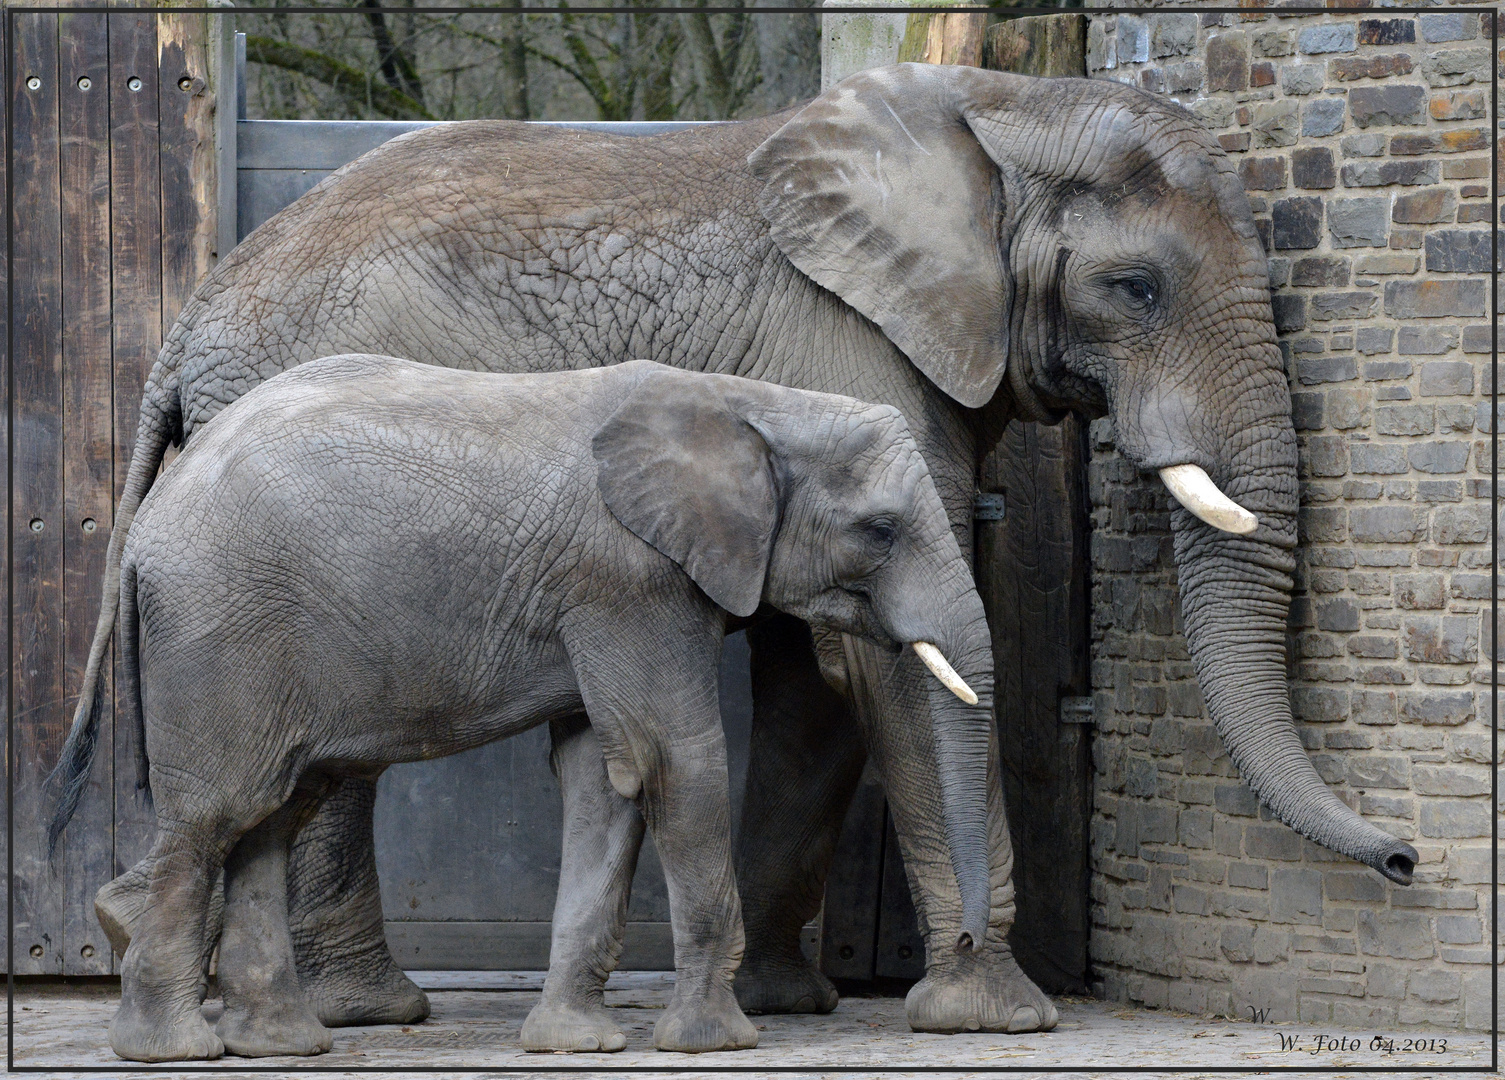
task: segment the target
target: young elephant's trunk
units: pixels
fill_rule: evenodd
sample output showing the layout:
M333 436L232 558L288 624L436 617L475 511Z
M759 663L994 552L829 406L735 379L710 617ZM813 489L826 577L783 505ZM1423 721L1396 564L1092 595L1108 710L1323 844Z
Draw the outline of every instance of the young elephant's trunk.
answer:
M959 953L981 949L989 920L991 900L990 857L987 828L987 773L993 702L993 668L990 637L980 600L967 574L964 589L955 589L937 625L948 629L929 640L912 640L914 651L931 671L930 696L933 735L946 837L962 903L962 921L955 947Z

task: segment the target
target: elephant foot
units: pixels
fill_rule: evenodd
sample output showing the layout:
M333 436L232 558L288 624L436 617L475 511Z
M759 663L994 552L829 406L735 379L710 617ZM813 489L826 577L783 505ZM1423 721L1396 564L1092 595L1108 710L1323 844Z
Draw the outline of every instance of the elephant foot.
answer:
M829 979L801 955L795 959L778 962L760 961L749 954L735 974L733 988L738 1004L746 1014L829 1013L838 1005L839 994Z
M1019 1033L1050 1030L1058 1024L1058 1012L1048 997L1024 974L1012 957L994 955L985 960L930 972L910 990L906 1000L906 1015L913 1031L951 1034L974 1031Z
M601 1005L587 1006L570 1006L548 1001L540 1001L528 1014L521 1029L521 1046L527 1052L614 1052L622 1050L626 1044L626 1036L610 1010Z
M332 1033L322 1025L305 1004L288 1002L259 1008L229 1005L214 1030L228 1053L242 1057L309 1056L325 1053L332 1048Z
M183 1015L170 1025L155 1024L127 1002L123 1002L109 1026L109 1042L114 1053L122 1059L143 1062L156 1062L219 1059L224 1053L225 1048L221 1040L209 1027L197 1010Z
M383 1024L409 1024L424 1021L431 1015L431 1006L426 994L389 960L383 942L382 951L385 962L376 973L371 970L372 965L349 965L325 963L310 972L308 963L300 963L299 982L320 1023L326 1028Z
M758 1031L742 1012L732 994L690 995L682 998L677 994L655 1026L654 1043L658 1050L686 1053L700 1053L749 1049L758 1044Z

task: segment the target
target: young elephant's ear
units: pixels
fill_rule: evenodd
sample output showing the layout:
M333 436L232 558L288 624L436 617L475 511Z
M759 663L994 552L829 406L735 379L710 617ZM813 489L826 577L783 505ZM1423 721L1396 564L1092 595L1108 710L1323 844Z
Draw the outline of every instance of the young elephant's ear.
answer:
M779 515L771 454L763 438L729 406L715 377L665 373L642 379L592 439L598 465L598 487L611 513L629 530L680 565L715 603L737 616L750 616L759 605Z
M998 92L985 71L951 66L908 64L859 73L820 95L747 158L753 175L764 184L758 200L776 244L798 269L872 320L938 388L968 408L988 403L1005 374L1013 284L1003 253L1004 194L1000 172L966 122L980 89Z

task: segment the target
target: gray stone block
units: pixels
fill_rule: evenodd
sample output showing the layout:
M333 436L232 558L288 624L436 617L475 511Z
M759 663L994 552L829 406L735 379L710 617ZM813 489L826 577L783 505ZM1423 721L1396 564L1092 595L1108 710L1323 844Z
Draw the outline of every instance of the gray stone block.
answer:
M1270 876L1271 918L1273 922L1320 924L1323 907L1322 883L1323 876L1320 870L1301 868L1276 868Z
M1488 803L1483 801L1427 800L1422 803L1420 813L1420 832L1423 837L1445 839L1489 837L1491 830L1491 819Z
M1422 397L1445 396L1471 396L1474 388L1474 364L1467 361L1434 361L1421 365L1420 392ZM1442 330L1426 334L1418 328L1404 328L1413 330L1420 345L1440 353L1448 351L1456 340L1456 331Z
M1336 248L1344 248L1367 246L1383 246L1387 243L1390 211L1388 198L1355 198L1351 199L1333 199L1328 203L1327 212L1328 231Z
M1310 298L1309 318L1314 322L1364 319L1372 315L1378 307L1379 297L1376 293L1355 291L1338 293L1318 293Z
M1486 284L1483 280L1450 279L1444 280L1387 282L1384 289L1386 313L1396 318L1477 317L1485 314Z
M1350 113L1356 126L1362 128L1377 126L1417 125L1425 123L1427 110L1427 92L1424 87L1401 84L1355 87L1348 95Z
M1326 147L1300 147L1292 151L1292 178L1295 186L1306 189L1325 190L1333 188L1336 183L1336 170L1332 150Z
M1256 864L1240 862L1230 863L1228 868L1227 879L1229 886L1262 890L1268 889L1268 871L1266 867Z
M1438 915L1435 920L1437 939L1440 943L1453 944L1478 944L1483 940L1481 924L1477 916L1469 915Z
M1356 358L1349 356L1338 357L1323 357L1298 361L1296 366L1298 379L1303 385L1318 385L1326 383L1350 381L1358 377Z
M1339 133L1343 130L1345 122L1345 106L1342 98L1320 98L1307 103L1302 110L1301 136L1310 138L1323 137Z
M1423 41L1433 43L1473 40L1478 36L1479 20L1477 12L1471 10L1440 13L1421 14L1418 20Z
M1411 785L1411 770L1410 757L1403 755L1374 755L1352 755L1346 760L1348 784L1358 788L1408 789Z
M1486 542L1489 536L1489 512L1487 506L1466 505L1455 507L1441 507L1434 514L1434 541L1442 545L1465 544L1478 544Z
M1423 970L1411 974L1409 981L1409 989L1411 996L1429 1003L1446 1003L1456 1001L1462 996L1462 976L1453 972L1434 970Z
M1328 871L1325 875L1325 892L1328 899L1340 901L1382 902L1385 898L1386 892L1385 881L1372 871Z
M1465 472L1470 450L1470 443L1461 441L1436 441L1410 445L1409 460L1413 470L1430 474L1453 474Z
M1440 167L1436 161L1410 159L1404 160L1350 162L1342 167L1341 176L1344 186L1354 188L1385 186L1412 186L1438 183L1441 175Z
M1130 15L1118 15L1117 20L1117 56L1120 63L1146 63L1150 57L1150 41L1148 24L1142 17Z
M1475 701L1473 692L1437 689L1401 691L1398 695L1401 716L1408 722L1430 725L1456 726L1471 720L1475 714Z
M1412 772L1416 794L1462 797L1487 794L1490 790L1490 776L1487 768L1478 766L1439 764L1417 764Z
M1363 326L1356 329L1355 341L1358 352L1365 355L1376 355L1391 352L1394 333L1394 329L1387 327Z
M1261 103L1255 107L1252 125L1253 143L1256 147L1280 147L1294 144L1301 130L1297 102L1281 99L1273 102Z
M1388 142L1388 136L1383 133L1359 133L1347 136L1341 142L1342 153L1346 157L1375 158L1384 155Z
M1148 17L1150 29L1150 54L1156 58L1191 54L1197 44L1199 24L1197 16L1193 14L1156 14Z
M1302 848L1300 836L1284 824L1248 825L1244 831L1244 846L1250 858L1286 861L1300 861Z
M1417 913L1363 910L1358 913L1357 931L1361 950L1367 955L1410 960L1427 959L1434 955L1435 949L1428 917ZM1374 980L1371 974L1371 987Z
M1304 28L1298 32L1297 47L1303 54L1321 54L1356 51L1357 26L1347 23L1339 23Z
M1432 272L1463 273L1488 273L1490 268L1491 246L1490 233L1486 230L1439 230L1428 233L1424 242L1427 271Z
M1429 434L1435 430L1435 408L1431 405L1414 404L1410 405L1391 405L1375 408L1375 430L1380 434L1410 436Z
M1415 22L1409 18L1396 18L1394 19L1365 19L1360 21L1357 37L1358 44L1371 45L1389 45L1414 43L1416 39Z
M1376 507L1351 508L1348 512L1350 533L1356 541L1364 543L1409 544L1424 539L1427 531L1426 513L1403 506L1388 505Z
M1404 619L1402 629L1402 641L1406 659L1433 664L1458 664L1475 662L1478 658L1477 622L1469 616L1417 616Z
M1352 473L1364 475L1392 475L1405 473L1410 469L1405 446L1397 444L1365 443L1356 443L1351 446L1350 460Z
M1471 84L1476 82L1487 83L1490 77L1490 50L1486 47L1443 50L1429 53L1422 62L1422 74L1431 87L1447 87Z
M1400 328L1397 351L1402 355L1443 355L1455 348L1458 342L1458 331L1447 327L1404 326ZM1432 385L1436 385L1436 376L1443 375L1440 364L1423 365L1422 396L1438 396L1427 393L1428 379L1428 368L1432 369ZM1472 365L1464 364L1469 370L1470 385L1472 380ZM1471 384L1469 389L1461 392L1471 394ZM1448 395L1459 391L1447 390ZM1449 368L1453 375L1458 373Z
M1296 96L1304 96L1316 93L1323 88L1325 81L1325 68L1321 63L1307 65L1288 65L1280 71L1280 83L1283 94Z

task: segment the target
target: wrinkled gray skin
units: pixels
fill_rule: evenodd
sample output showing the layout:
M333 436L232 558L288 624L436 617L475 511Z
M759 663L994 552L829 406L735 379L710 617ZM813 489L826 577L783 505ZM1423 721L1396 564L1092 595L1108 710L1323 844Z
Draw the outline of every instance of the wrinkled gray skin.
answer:
M966 554L975 468L1012 417L1050 419L1069 409L1114 418L1119 448L1142 468L1194 462L1262 522L1247 538L1219 533L1178 509L1172 519L1187 640L1210 713L1244 778L1283 822L1404 882L1415 852L1359 819L1323 785L1294 735L1284 669L1284 633L1296 536L1296 446L1269 302L1266 264L1242 190L1221 151L1186 112L1148 94L1107 82L1032 79L970 68L905 65L854 75L799 112L639 141L486 122L405 135L351 164L256 232L209 279L176 324L146 390L139 439L117 520L114 553L169 441L183 439L256 381L323 353L363 348L498 371L649 358L895 404L908 419ZM929 708L921 666L850 640L817 634L813 651L786 621L753 630L755 709L749 787L737 863L749 944L736 992L748 1011L829 1010L836 992L799 954L798 928L818 911L826 867L866 754L874 757L887 792L927 945L927 976L909 993L908 1018L918 1031L1023 1030L1053 1025L1055 1010L1015 966L1005 938L1013 917L1010 852L999 794L989 803L994 915L981 953L954 953L962 906L952 877L926 723ZM415 1018L428 1006L397 970L381 940L367 797L348 783L310 826L319 841L295 852L292 876L300 972L328 1023ZM347 919L372 929L357 947L323 952L315 930ZM125 881L104 899L126 913L141 895ZM114 612L108 586L96 651L102 657ZM361 884L354 895L300 881Z
M127 709L143 726L159 828L151 859L150 899L122 964L122 1003L109 1032L117 1055L143 1061L324 1052L332 1038L299 988L286 914L286 864L293 835L344 777L374 778L388 764L453 754L542 723L588 716L612 790L639 808L665 861L676 953L675 995L654 1028L659 1049L699 1052L754 1047L758 1038L731 991L744 940L731 856L727 770L717 688L719 654L727 628L764 605L894 653L915 640L935 644L978 694L969 706L932 679L930 691L946 829L951 834L971 945L982 942L989 916L986 782L992 698L990 638L981 601L926 466L897 409L731 377L688 373L643 361L581 372L510 376L446 370L388 357L359 355L324 358L269 380L237 402L171 466L142 505L122 557L121 648ZM208 898L222 865L226 883L219 974L226 1010L213 1032L199 1013Z

